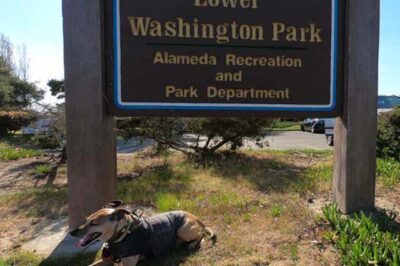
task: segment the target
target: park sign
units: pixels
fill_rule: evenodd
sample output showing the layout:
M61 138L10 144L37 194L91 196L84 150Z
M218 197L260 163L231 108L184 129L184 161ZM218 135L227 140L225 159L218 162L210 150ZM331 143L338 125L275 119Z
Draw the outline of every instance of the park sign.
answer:
M107 88L108 109L111 114L121 116L271 116L289 117L312 116L334 117L340 115L343 90L343 44L344 22L343 1L338 0L117 0L107 0L105 6Z

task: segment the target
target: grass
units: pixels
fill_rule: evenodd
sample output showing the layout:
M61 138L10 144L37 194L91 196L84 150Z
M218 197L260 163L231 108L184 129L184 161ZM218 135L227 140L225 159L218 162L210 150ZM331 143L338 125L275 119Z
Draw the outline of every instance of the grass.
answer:
M384 186L388 188L392 188L396 185L400 184L400 162L396 161L395 159L389 158L378 158L377 163L377 175L378 179L382 182Z
M333 151L331 150L324 150L304 149L290 149L288 150L275 150L261 151L263 150L257 151L253 151L253 153L259 153L263 154L267 153L271 155L280 156L291 156L289 157L296 156L306 157L319 158L326 158L333 155Z
M326 192L330 190L333 172L333 168L331 162L327 163L323 163L313 167L311 167L305 170L299 175L302 177L297 180L298 181L293 183L293 188L299 193L303 195L310 192Z
M210 250L211 254L191 254L181 250L175 251L160 260L155 259L146 261L141 265L173 265L177 264L190 265L249 265L261 265L280 257L289 257L293 262L302 261L297 243L284 243L277 245L278 255L268 255L267 260L264 255L273 252L265 250L264 242L254 243L245 237L237 237L229 232L244 232L249 235L267 234L280 235L288 237L301 230L309 219L298 193L320 188L317 183L329 180L329 164L320 164L307 169L287 163L288 159L294 159L298 156L308 158L321 158L330 157L329 153L287 152L275 153L258 152L237 156L227 156L222 165L219 157L209 161L205 167L199 167L192 161L165 162L147 171L141 177L120 182L118 192L119 197L127 202L146 200L154 202L158 207L158 211L166 211L176 209L184 209L195 213L216 228L221 236L220 241L216 247ZM0 202L9 206L20 206L23 215L30 217L43 217L51 213L57 213L56 208L65 205L66 195L65 188L59 189L51 188L47 189L37 189L0 197ZM64 258L43 261L32 253L15 254L1 260L0 265L55 265L86 265L93 261L94 256L88 257L84 255L71 258ZM142 167L139 158L133 167ZM283 180L276 180L281 176Z
M271 208L271 216L275 218L281 216L283 212L283 207L279 206L275 206Z
M17 134L6 137L4 137L0 138L0 148L7 147L24 147L26 148L30 146L29 143L32 137L33 136L27 135L26 135Z
M186 163L179 163L179 164L172 166L168 164L164 164L143 176L134 182L130 181L124 181L119 184L118 191L118 197L126 202L145 201L151 202L157 205L160 211L167 211L179 208L190 208L194 204L190 201L182 201L182 195L185 194L185 189L191 180L192 170L190 166Z
M21 192L9 194L1 195L0 198L0 206L6 206L12 210L13 214L17 215L21 215L29 218L34 217L50 217L48 218L63 216L67 215L66 207L67 197L67 192L66 188L46 187L41 188L34 188Z
M186 160L173 153L168 158L137 154L133 160L123 162L119 169L124 175L131 172L142 173L139 177L124 179L118 183L118 197L126 202L148 201L156 204L158 212L182 209L193 212L219 233L219 244L206 254L199 253L193 254L178 250L161 259L148 260L142 265L232 265L265 264L283 257L291 259L296 264L305 260L299 243L288 240L276 245L275 251L268 250L263 240L256 243L242 234L265 238L270 234L278 236L282 239L287 239L300 234L312 218L305 204L305 197L310 194L326 193L330 191L332 176L332 151L322 151L302 150L300 151L249 151L241 153L221 153L210 159L202 166L190 160ZM67 193L66 188L49 187L32 189L23 192L0 196L0 207L6 206L17 215L30 218L56 217L67 214L66 205ZM0 260L0 265L10 265L15 261L19 265L85 265L93 261L94 257L79 256L74 258L42 261L38 257L28 253L20 253ZM382 159L377 161L380 181L394 185L398 183L396 171L398 162ZM326 238L336 242L340 234L340 228L326 234ZM328 218L334 229L335 219L334 210L330 209ZM48 171L48 165L39 165L34 171L44 173ZM354 219L354 224L360 223L364 217ZM264 254L275 254L266 259ZM346 257L351 255L344 255L343 261L347 261ZM241 237L237 236L231 232L237 232Z
M68 257L55 258L51 258L43 260L42 257L30 252L25 252L17 251L10 255L5 258L0 258L0 266L51 266L55 265L60 266L86 266L94 262L96 256L98 260L100 255L92 254L80 254L76 256Z
M35 149L31 146L27 144L30 140L31 136L18 135L14 135L6 138L0 138L0 161L9 161L18 160L24 158L29 158L41 156L44 154L39 150Z
M329 163L323 163L305 170L302 174L307 176L307 178L302 179L302 182L296 183L296 190L300 193L307 191L317 190L321 191L330 189L330 183L332 179L333 171L332 165L329 161ZM377 158L377 164L376 175L378 180L387 188L391 189L400 184L400 162L397 161L391 158Z
M296 261L298 258L299 253L297 244L291 244L289 248L291 259L292 257L292 260Z
M39 265L40 263L43 259L33 253L27 252L17 252L10 255L5 258L0 258L0 266L15 266L13 265L22 266Z
M299 257L299 253L298 246L296 243L292 243L287 245L286 245L282 247L282 251L290 257L292 261L297 261Z
M184 209L195 214L217 232L219 241L216 246L203 252L192 253L182 250L177 250L160 259L147 260L139 265L264 265L287 258L297 265L317 265L319 261L314 259L320 252L310 255L311 249L307 245L307 255L303 254L304 246L298 238L315 218L310 212L306 203L306 197L311 194L323 194L329 192L332 181L332 152L328 151L248 151L240 153L221 153L210 159L203 165L199 166L196 162L182 158L174 152L168 158L153 156L146 154L136 154L133 159L119 158L119 174L124 177L118 182L118 197L128 203L139 202L152 202L158 207L157 212ZM0 208L5 206L17 215L40 218L67 214L66 203L67 195L66 188L38 188L18 193L0 196ZM45 261L40 265L86 265L93 261L94 257L79 257ZM32 260L31 265L37 265L42 261L31 254L24 254L13 258ZM330 236L327 232L326 238L335 241L340 233L334 229ZM129 177L129 173L140 173L139 176ZM11 262L10 258L4 258L2 263Z
M296 192L304 195L311 191L320 188L324 188L330 185L332 169L331 163L323 163L324 159L328 161L332 153L324 151L319 152L313 151L296 151L292 152L288 151L249 151L249 152L238 154L228 154L222 157L217 157L207 163L207 167L213 174L234 182L234 185L250 186L261 191L278 190L284 193ZM313 165L312 161L321 160L317 167ZM324 171L323 179L321 183L320 172ZM320 170L319 165L322 165Z
M335 242L335 246L340 253L343 265L400 265L400 237L398 233L399 227L395 220L396 216L392 213L384 211L368 214L363 213L354 215L354 217L346 217L341 215L336 205L330 205L323 209L324 216L327 222L332 226L334 237L330 237Z
M46 164L41 164L43 165L39 165L35 167L34 172L37 174L42 175L46 175L50 173L51 172L51 168L50 166Z
M135 156L131 163L120 166L120 171L144 172L142 176L120 182L118 188L118 197L126 202L151 201L158 207L157 211L184 209L197 215L218 232L220 242L205 256L201 254L171 254L161 260L149 260L143 265L263 265L272 259L264 257L271 252L262 240L255 242L248 236L264 237L269 234L275 234L287 239L301 232L310 218L304 198L299 194L305 194L310 190L319 189L319 181L330 183L330 179L326 177L330 165L311 165L309 171L306 163L297 165L290 162L298 159L307 163L311 160L329 160L331 152L300 151L290 152L249 151L242 153L221 153L208 160L201 166L191 160L175 160L175 155L171 155L167 161L152 157ZM288 256L294 261L301 258L297 245L284 242L276 245L276 258ZM149 165L152 160L156 163L156 167Z
M0 161L10 161L17 160L25 158L29 158L41 156L44 154L40 151L38 150L19 148L0 148Z
M301 129L300 124L297 122L285 121L277 120L273 122L272 129L274 131L300 131Z

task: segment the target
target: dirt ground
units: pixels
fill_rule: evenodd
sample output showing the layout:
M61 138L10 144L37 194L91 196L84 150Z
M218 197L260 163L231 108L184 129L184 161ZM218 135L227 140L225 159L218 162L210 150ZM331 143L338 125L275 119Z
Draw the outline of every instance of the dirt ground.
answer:
M52 156L42 156L44 157L30 158L26 158L15 161L0 162L0 195L4 195L9 194L15 192L20 192L29 189L34 188L46 186L48 179L42 175L38 174L34 172L34 168L39 165L47 164L52 161ZM57 177L52 184L56 186L63 186L67 184L66 167L65 165L58 169Z
M340 265L340 258L332 245L324 240L325 228L319 226L318 219L322 207L330 201L330 177L325 173L331 163L331 154L302 152L251 152L238 155L223 155L203 166L197 166L193 163L187 163L182 155L172 155L167 158L154 156L149 150L132 155L118 156L119 191L117 195L127 203L152 202L159 208L154 211L159 212L177 208L187 210L196 214L218 233L218 243L214 246L207 245L196 253L178 251L159 260L147 260L141 265ZM19 251L21 245L27 241L41 228L53 220L67 215L66 165L59 167L56 178L50 182L46 176L36 174L34 170L37 165L49 163L52 157L44 156L40 157L8 162L0 162L0 210L3 215L0 218L0 256L6 256ZM378 184L377 193L377 203L379 207L400 211L400 188L388 190Z
M52 220L47 217L42 217L34 212L30 212L29 203L18 206L10 206L4 203L8 198L13 197L18 198L22 194L29 193L34 189L43 189L48 185L49 179L41 175L34 172L36 166L50 163L52 159L51 155L33 158L26 158L15 161L0 161L0 197L3 201L3 204L0 204L0 212L4 214L0 219L0 255L4 255L10 253L10 251L18 249L22 244L30 239L32 235ZM57 177L51 185L54 188L66 186L67 182L66 171L66 166L63 166L58 169ZM66 206L62 206L60 213L67 213ZM23 215L20 214L22 211Z

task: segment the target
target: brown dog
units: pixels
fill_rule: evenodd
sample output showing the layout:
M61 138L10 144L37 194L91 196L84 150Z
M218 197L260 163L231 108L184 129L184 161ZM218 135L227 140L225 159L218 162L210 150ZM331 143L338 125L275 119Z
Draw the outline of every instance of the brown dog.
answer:
M123 201L113 201L88 217L86 223L71 232L72 236L81 238L76 244L77 247L84 247L96 241L101 241L105 243L103 247L102 260L92 265L112 265L114 264L135 266L141 257L159 256L180 244L185 243L192 249L200 247L203 239L207 235L215 242L216 236L212 230L204 225L199 219L192 214L182 211L170 212L146 218L141 218L134 213L120 207Z

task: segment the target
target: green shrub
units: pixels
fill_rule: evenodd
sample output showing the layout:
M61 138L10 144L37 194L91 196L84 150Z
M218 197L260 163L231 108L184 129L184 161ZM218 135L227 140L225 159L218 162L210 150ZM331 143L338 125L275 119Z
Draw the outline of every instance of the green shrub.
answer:
M263 139L266 129L271 127L272 123L272 119L262 118L211 118L152 118L133 118L129 119L123 119L117 120L117 126L119 135L127 138L134 136L152 139L159 145L159 152L169 148L187 153L194 154L203 159L208 156L215 154L216 151L227 145L233 150L242 147L245 139L251 139L261 146L265 145Z
M322 210L326 221L332 226L334 233L337 237L330 238L335 241L335 246L340 253L343 266L344 265L400 265L400 238L395 229L396 223L395 221L396 217L394 213L383 211L377 212L373 214L367 215L363 213L354 215L355 218L345 217L341 214L336 205L329 205Z
M32 114L24 111L0 111L0 137L3 137L11 134L21 129L22 127L26 126L34 120L35 118Z
M396 185L400 183L400 162L399 162L392 158L378 158L377 163L377 177L381 180L385 187L392 188Z
M46 175L50 173L51 171L51 167L48 165L44 164L42 165L38 165L35 169L35 173L42 175Z
M378 127L377 148L377 152L378 156L383 157L390 157L394 158L400 162L400 106L397 106L392 112L380 114L379 119Z
M156 204L160 212L171 211L179 208L180 202L180 201L176 195L168 193L160 193L156 194Z
M60 147L60 144L56 137L55 137L51 135L35 135L31 140L32 145L33 145L41 149L55 149Z
M283 211L283 208L280 206L275 206L271 208L271 213L272 217L276 218L282 215Z
M273 122L272 129L274 130L293 131L300 131L300 126L299 122L290 121L279 119L274 119Z

